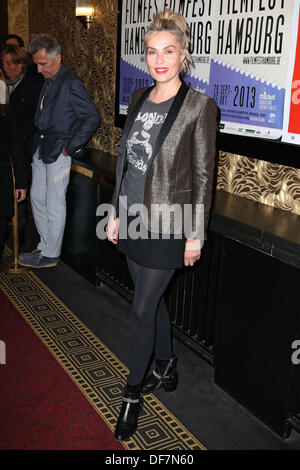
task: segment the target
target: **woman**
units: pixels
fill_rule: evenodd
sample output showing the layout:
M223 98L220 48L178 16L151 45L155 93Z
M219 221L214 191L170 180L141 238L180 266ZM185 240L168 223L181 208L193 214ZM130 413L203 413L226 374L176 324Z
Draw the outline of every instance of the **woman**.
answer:
M31 178L32 148L32 143L33 137L36 131L35 122L35 115L43 82L41 75L28 70L28 65L29 57L22 48L15 45L9 44L1 52L2 65L5 75L5 79L9 92L9 105L19 128L22 141L27 181L27 185L29 185ZM20 244L24 245L24 232L26 224L28 220L28 201L25 199L19 206L19 236Z
M6 225L6 218L14 216L14 198L16 197L19 203L26 197L26 178L23 151L22 148L20 131L16 125L16 121L12 113L8 109L6 103L2 102L0 105L0 260L1 260L4 246ZM15 195L14 192L12 167L10 157L12 158L15 180ZM0 85L3 89L3 77L0 70Z
M43 86L43 80L41 74L34 74L28 70L28 64L29 58L22 48L12 45L7 45L1 52L2 65L5 75L5 79L9 92L9 105L13 110L14 114L18 121L21 131L28 182L30 181L31 175L32 151L32 140L36 131L35 122L35 115L42 86Z
M26 53L20 48L16 46L12 45L8 45L2 50L1 55L2 67L5 74L5 80L8 87L9 93L12 93L17 87L24 77L26 70L28 62L28 57Z
M167 10L155 17L145 36L145 50L148 69L155 83L152 87L135 91L132 95L117 162L116 183L113 204L118 211L116 217L110 216L107 227L108 240L117 245L118 249L126 255L129 269L135 286L131 315L132 328L131 365L115 435L116 440L125 440L136 431L142 393L149 393L161 386L167 391L174 391L177 385L176 358L172 353L170 320L163 295L176 268L183 266L192 266L200 257L203 242L197 212L198 206L204 206L204 216L206 220L210 208L215 154L216 118L217 110L215 102L210 98L187 87L180 77L182 73L188 70L191 60L188 50L189 29L183 15ZM185 204L189 205L192 225L191 230L184 230L183 223L184 217L176 217L168 211L169 207L184 209ZM144 203L139 213L142 236L138 238L132 233L134 213L131 205ZM154 349L157 367L145 381L144 378ZM121 229L125 225L129 234L125 240ZM127 211L121 206L127 196ZM127 222L122 221L123 213Z

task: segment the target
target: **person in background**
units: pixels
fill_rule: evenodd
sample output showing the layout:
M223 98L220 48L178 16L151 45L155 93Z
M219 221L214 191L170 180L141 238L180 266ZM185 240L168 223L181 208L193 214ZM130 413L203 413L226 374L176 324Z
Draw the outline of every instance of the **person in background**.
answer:
M25 47L24 40L19 36L15 34L8 34L3 37L4 46L10 45L14 45L18 47L19 47L25 51Z
M24 51L25 53L25 47L24 40L19 36L15 34L9 34L5 36L4 36L3 40L4 46L12 45L18 47ZM31 55L27 52L28 59L27 74L28 75L32 75L42 83L43 83L43 77L39 74L38 74L36 65L33 63Z
M14 90L22 80L24 77L26 72L28 61L28 57L26 53L20 48L16 46L10 45L4 48L1 52L1 63L3 71L4 71L6 84L9 90L9 94L14 91Z
M0 69L0 260L2 259L4 246L7 219L14 215L14 199L16 196L18 203L25 199L27 186L22 145L19 132L13 114L9 112L7 104L7 98L6 87L2 71ZM15 181L15 194L13 183L13 170Z
M16 34L7 34L7 35L3 37L3 42L5 47L6 46L10 45L19 47L25 51L25 46L24 42L22 38Z
M124 396L114 434L117 440L126 440L136 431L143 395L162 387L168 392L176 391L178 380L176 368L177 359L172 350L171 327L164 294L176 268L193 265L200 258L206 224L202 223L203 235L201 229L201 214L197 207L204 209L203 222L207 220L211 204L215 157L215 145L217 125L217 106L213 99L187 86L182 79L182 74L188 70L191 60L188 50L189 28L183 15L167 10L156 15L145 36L145 50L148 69L154 81L154 86L137 90L132 94L117 161L115 190L112 203L116 211L115 215L110 215L107 226L107 237L126 256L130 273L134 283L134 295L131 310L131 342L130 371L124 391ZM175 217L166 225L165 209L176 206L181 209L182 218L179 223L175 223ZM137 239L135 231L131 232L136 211L133 206L140 205L139 225L144 227ZM185 231L182 223L187 205L190 209L192 230ZM152 373L146 378L146 373L154 351L156 364ZM127 231L120 236L120 228L127 224ZM164 207L163 213L156 212L157 207ZM121 207L123 201L125 212Z
M23 48L15 45L6 45L1 54L1 61L3 70L5 74L5 79L9 92L9 105L13 116L16 121L15 128L18 127L18 132L21 136L21 141L25 163L27 183L28 188L31 180L32 146L33 137L36 131L35 122L35 115L39 97L43 83L35 74L27 72L28 57ZM19 204L19 238L20 246L25 245L25 229L28 218L28 197L23 202Z
M33 60L45 80L40 96L35 119L37 130L33 139L32 185L30 193L31 205L35 224L41 240L34 252L21 254L19 258L19 264L35 268L56 267L60 257L66 218L66 193L69 181L72 157L78 157L83 154L83 146L89 140L99 124L99 114L82 82L76 74L68 69L62 62L61 48L54 37L45 34L41 34L33 39L29 45L28 51L32 54Z

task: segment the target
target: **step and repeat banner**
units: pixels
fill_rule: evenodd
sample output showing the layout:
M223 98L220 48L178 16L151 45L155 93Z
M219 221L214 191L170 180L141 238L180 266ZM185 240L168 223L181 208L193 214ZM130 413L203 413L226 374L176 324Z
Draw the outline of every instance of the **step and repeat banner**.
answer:
M190 25L190 51L193 58L194 66L185 78L186 83L193 88L214 98L218 105L221 115L220 130L227 133L275 139L300 145L300 69L300 23L299 8L300 0L124 0L119 2L121 18L120 25L119 103L119 115L126 115L130 96L134 89L154 84L148 73L143 42L147 27L157 12L169 8L184 15Z

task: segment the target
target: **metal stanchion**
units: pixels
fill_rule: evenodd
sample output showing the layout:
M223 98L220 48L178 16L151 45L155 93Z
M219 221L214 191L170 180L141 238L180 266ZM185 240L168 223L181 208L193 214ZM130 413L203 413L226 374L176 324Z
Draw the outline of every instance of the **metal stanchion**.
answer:
M18 219L18 205L15 194L15 180L14 176L13 167L12 168L13 177L14 197L14 215L12 218L12 226L13 248L13 253L11 257L4 258L1 266L1 270L8 273L20 273L28 270L28 268L18 265L19 251L19 242Z

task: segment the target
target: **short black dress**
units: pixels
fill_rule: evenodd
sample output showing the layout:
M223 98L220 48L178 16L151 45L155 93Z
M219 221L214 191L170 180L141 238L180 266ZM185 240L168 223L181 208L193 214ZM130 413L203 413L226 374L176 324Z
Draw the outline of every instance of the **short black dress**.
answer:
M145 177L152 155L152 148L175 97L161 103L155 103L149 100L145 100L136 118L128 137L126 147L127 169L121 185L120 196L127 196L127 220L125 230L126 237L118 238L117 249L127 257L136 263L142 266L154 269L173 269L182 267L184 262L185 238L175 238L172 234L167 238L162 238L162 234L158 234L159 238L153 238L152 234L148 231L148 238L141 237L133 240L128 233L128 228L136 216L132 215L137 211L130 211L131 204L141 203L143 199ZM125 211L120 211L120 225L123 221L121 219Z
M117 249L127 257L136 263L142 266L154 269L172 269L183 267L185 244L185 238L180 239L176 239L170 235L171 239L162 239L161 234L160 233L160 238L156 239L151 238L151 233L148 231L148 239L140 238L133 240L128 235L126 239L119 239L117 245ZM128 215L127 219L128 227L135 217Z

